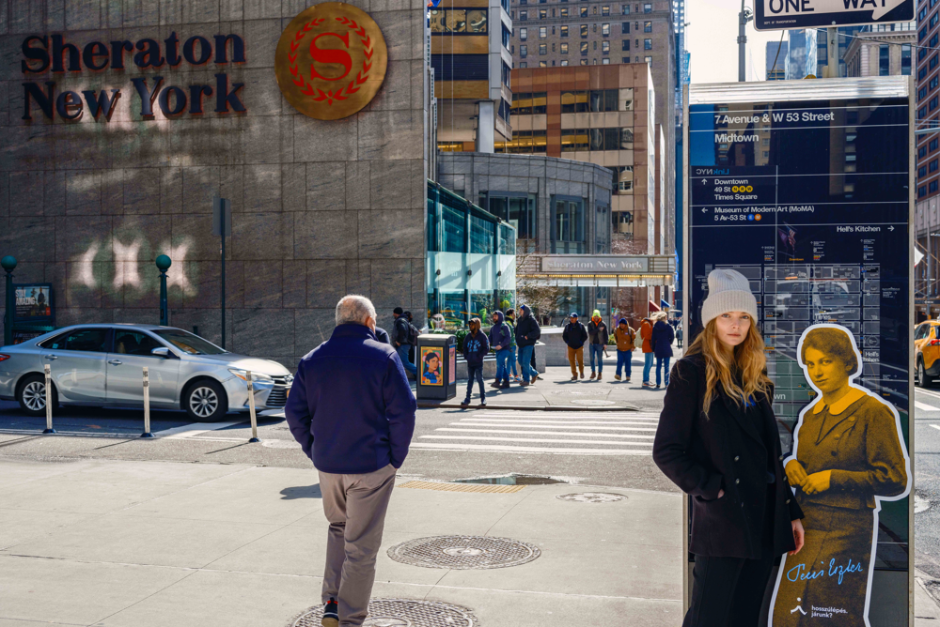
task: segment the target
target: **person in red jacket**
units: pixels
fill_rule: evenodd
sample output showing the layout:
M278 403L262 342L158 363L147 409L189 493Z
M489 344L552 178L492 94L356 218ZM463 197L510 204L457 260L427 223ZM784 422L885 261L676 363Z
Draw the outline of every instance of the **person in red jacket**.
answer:
M642 387L647 388L652 388L656 387L650 382L650 375L654 360L654 354L651 341L652 337L653 323L649 317L645 317L642 322L640 328L640 334L642 341L642 351L644 358L643 378Z

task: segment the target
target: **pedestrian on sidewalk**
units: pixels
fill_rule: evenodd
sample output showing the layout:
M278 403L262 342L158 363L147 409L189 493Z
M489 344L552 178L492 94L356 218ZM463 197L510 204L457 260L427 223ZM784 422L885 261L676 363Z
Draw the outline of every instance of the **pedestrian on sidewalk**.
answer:
M649 317L645 317L642 322L640 328L640 334L642 341L641 349L644 357L643 378L642 387L647 388L653 388L654 386L650 380L650 375L654 360L653 348L651 343L653 326L653 320Z
M595 309L593 312L591 321L587 325L588 340L590 355L591 379L602 380L603 357L607 355L607 351L606 346L609 339L609 334L608 329L601 316L599 310Z
M487 335L481 331L481 319L474 318L469 321L470 333L464 338L463 355L467 363L469 377L466 398L461 404L461 408L467 408L470 404L474 381L478 382L481 400L480 407L486 407L484 380L483 376L484 358L489 353L490 347Z
M732 625L758 626L763 597L775 562L785 552L795 555L804 545L803 512L793 496L784 471L776 418L772 409L773 385L765 373L764 343L757 326L757 307L746 278L735 270L713 270L708 277L709 292L702 309L703 330L676 365L676 375L667 390L653 449L653 458L658 467L692 499L690 552L695 555L692 591L683 627L704 627Z
M573 311L570 315L569 321L564 328L563 333L563 340L567 346L567 355L572 374L571 381L576 381L580 370L580 378L584 379L584 345L588 338L588 334L584 325L580 323L578 314Z
M382 541L384 522L396 475L407 456L415 424L416 403L398 353L389 345L378 341L374 333L376 314L373 304L363 296L347 295L337 303L335 317L336 327L329 339L300 360L284 412L292 434L318 471L324 514L329 522L326 561L321 597L324 606L323 627L360 626L365 621L375 576L376 557Z
M632 363L632 354L635 348L636 332L629 324L626 318L621 318L614 332L615 340L617 344L617 364L615 378L617 381L621 380L621 372L624 371L624 380L629 383L631 379Z
M535 345L541 334L540 326L527 305L521 305L520 314L516 327L516 341L519 348L519 364L522 371L523 381L521 385L524 387L536 381L538 377L537 371L531 366Z
M510 387L508 361L511 354L510 346L512 339L512 332L508 325L504 323L504 313L497 311L492 314L493 324L491 328L488 340L490 345L496 354L497 367L495 380L491 387L504 389Z
M396 307L393 311L394 323L392 337L394 346L402 362L403 366L407 372L416 377L417 375L417 369L411 360L410 353L414 336L412 330L412 326L404 315L404 310L400 307Z
M510 347L511 353L509 361L509 367L511 371L511 377L513 381L520 383L521 379L518 374L516 363L517 350L514 310L510 308L505 312L505 322L510 328L512 338Z
M671 325L666 322L666 316L665 312L658 312L655 317L656 321L653 327L651 342L656 360L656 389L659 389L663 380L663 371L665 371L664 378L665 387L668 387L670 380L670 374L669 370L671 357L673 356L672 345L674 338L674 331Z

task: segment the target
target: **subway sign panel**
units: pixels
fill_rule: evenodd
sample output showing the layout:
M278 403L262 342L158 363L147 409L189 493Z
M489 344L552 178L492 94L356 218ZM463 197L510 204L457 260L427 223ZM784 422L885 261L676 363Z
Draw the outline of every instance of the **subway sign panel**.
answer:
M87 70L96 71L172 70L185 66L200 68L213 64L218 69L213 82L206 84L173 85L159 74L131 78L133 89L139 97L139 116L152 119L157 107L167 119L188 115L242 113L247 111L239 95L244 83L231 83L225 69L232 64L242 64L247 62L244 39L236 34L205 36L195 35L182 42L174 31L161 42L150 37L137 40L93 41L81 47L69 41L61 34L27 36L21 44L24 99L22 120L31 121L39 114L49 120L78 121L87 113L97 120L109 121L122 97L122 89L109 86L77 92L57 89L57 79ZM42 80L40 76L50 72L53 80Z

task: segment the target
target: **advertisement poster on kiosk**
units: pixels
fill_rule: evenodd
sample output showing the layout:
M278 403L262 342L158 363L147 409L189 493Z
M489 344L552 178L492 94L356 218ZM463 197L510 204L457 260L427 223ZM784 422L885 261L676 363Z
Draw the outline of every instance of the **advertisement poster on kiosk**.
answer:
M788 482L804 514L805 546L797 555L783 555L768 594L767 627L907 625L911 620L913 518L910 500L913 478L911 444L913 291L912 258L913 131L910 76L802 81L785 84L760 83L690 86L686 96L686 239L685 332L690 344L701 331L701 308L707 293L707 273L717 268L732 268L746 276L758 304L759 326L765 342L768 373L775 385L773 404Z

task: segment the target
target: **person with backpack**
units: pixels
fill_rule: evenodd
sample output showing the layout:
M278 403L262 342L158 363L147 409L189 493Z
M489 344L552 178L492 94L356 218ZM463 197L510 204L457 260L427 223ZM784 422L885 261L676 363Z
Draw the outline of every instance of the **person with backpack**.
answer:
M417 378L417 369L410 357L410 348L417 343L417 332L404 315L404 310L400 307L396 307L393 311L394 323L392 336L393 344L406 371Z
M647 388L653 388L654 386L650 380L650 375L653 364L654 356L651 341L652 337L653 323L649 317L645 317L641 323L640 334L642 341L642 345L641 349L644 356L643 378L642 387Z
M481 322L479 318L474 318L469 321L470 333L465 336L463 343L463 355L468 365L468 383L466 399L461 403L461 408L467 409L470 403L474 382L478 381L481 399L480 406L485 408L486 404L483 374L483 363L485 356L489 353L490 347L486 334L481 331Z
M516 341L519 348L519 364L522 371L523 381L521 385L525 387L536 381L538 377L538 373L531 366L532 357L534 353L535 345L541 334L540 326L527 305L521 305L520 310L520 317L516 326Z
M666 316L665 312L658 312L656 315L656 321L653 327L651 343L656 359L656 389L660 388L663 378L661 371L665 370L664 377L664 383L667 388L670 381L669 362L673 355L672 347L671 345L674 339L674 331L671 325L666 322Z
M594 309L591 321L587 326L587 331L589 339L590 363L592 373L590 379L595 379L595 376L599 382L602 378L603 358L607 353L606 348L609 337L608 329L601 316L599 310ZM595 366L597 371L595 374Z
M563 340L567 346L567 354L572 374L571 381L577 380L579 372L576 368L576 361L580 371L580 378L584 379L584 345L588 338L588 334L584 325L580 323L576 312L572 312L569 319L569 323L564 327L563 334Z
M617 364L615 376L615 380L621 380L621 372L624 371L624 380L629 383L631 379L632 361L632 354L635 348L636 331L630 327L625 317L618 320L618 325L614 332L617 348Z
M496 388L510 388L508 360L511 354L510 345L512 341L512 332L510 328L504 321L504 314L498 310L492 314L493 327L492 325L489 336L489 343L491 347L496 353L497 366L496 373L496 378L491 387Z
M511 338L510 348L511 352L509 360L509 369L511 372L511 380L517 383L521 382L521 379L518 374L516 364L517 346L515 336L515 321L514 310L510 308L506 310L504 324L508 325L511 333Z

